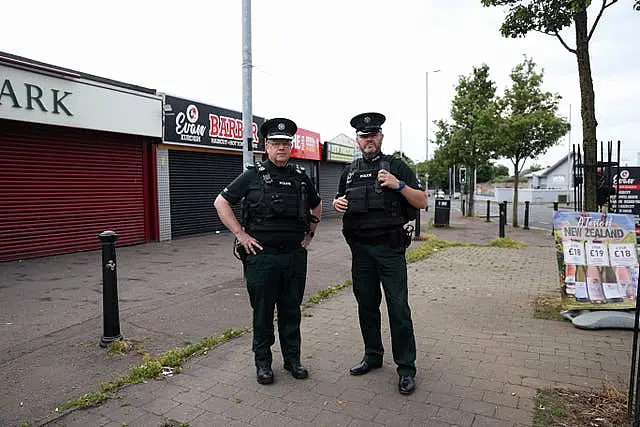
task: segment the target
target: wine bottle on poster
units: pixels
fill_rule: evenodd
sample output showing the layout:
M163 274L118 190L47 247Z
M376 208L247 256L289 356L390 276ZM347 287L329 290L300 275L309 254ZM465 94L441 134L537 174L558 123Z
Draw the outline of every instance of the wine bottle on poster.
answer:
M588 266L586 270L586 279L588 296L590 301L596 303L602 303L606 302L606 299L602 285L602 280L598 266Z
M581 302L589 302L589 297L587 289L586 282L585 266L581 265L576 265L575 280L575 293L576 301Z

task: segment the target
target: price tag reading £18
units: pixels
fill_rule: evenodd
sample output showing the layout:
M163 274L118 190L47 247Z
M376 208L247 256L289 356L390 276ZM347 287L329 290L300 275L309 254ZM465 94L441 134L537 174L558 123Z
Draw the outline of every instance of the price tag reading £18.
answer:
M591 266L609 266L609 256L606 244L602 243L586 242L585 247L586 245L587 264Z
M637 266L638 264L636 249L634 243L609 243L609 254L612 267L613 266L619 266L623 267L630 266Z
M582 242L574 241L563 241L564 256L564 260L566 264L585 265L585 253L584 246Z

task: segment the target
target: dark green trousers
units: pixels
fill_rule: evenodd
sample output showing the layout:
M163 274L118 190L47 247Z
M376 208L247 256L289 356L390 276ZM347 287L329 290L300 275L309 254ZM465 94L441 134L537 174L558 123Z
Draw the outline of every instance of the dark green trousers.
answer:
M306 280L307 266L307 250L301 247L287 253L261 253L248 256L246 263L245 277L251 305L253 312L253 338L252 349L254 353L256 365L271 365L272 359L271 346L275 343L274 326L274 310L277 306L278 315L277 319L279 336L282 354L285 363L291 364L300 362L300 356L301 338L300 333L301 311L300 306L303 298Z
M365 361L376 364L382 362L384 352L381 335L381 320L380 307L382 296L380 285L384 291L390 325L393 357L396 364L398 374L415 376L416 370L415 363L416 353L415 340L410 308L408 302L407 269L405 255L405 247L392 248L387 245L371 245L354 242L350 245L352 256L352 271L353 289L358 305L359 321L365 348Z

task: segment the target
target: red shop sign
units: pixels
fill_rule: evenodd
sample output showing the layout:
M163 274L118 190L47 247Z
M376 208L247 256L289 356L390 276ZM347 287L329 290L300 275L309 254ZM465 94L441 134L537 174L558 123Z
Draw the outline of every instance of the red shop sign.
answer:
M299 127L294 139L291 153L291 157L295 158L313 160L321 160L320 138L320 134L315 132L300 128Z

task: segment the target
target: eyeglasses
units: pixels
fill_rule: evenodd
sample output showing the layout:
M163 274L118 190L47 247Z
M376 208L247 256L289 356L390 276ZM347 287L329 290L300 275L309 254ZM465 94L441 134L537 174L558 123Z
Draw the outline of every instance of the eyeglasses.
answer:
M292 142L290 141L268 141L268 145L269 144L277 148L282 147L287 148L291 148L292 146Z

